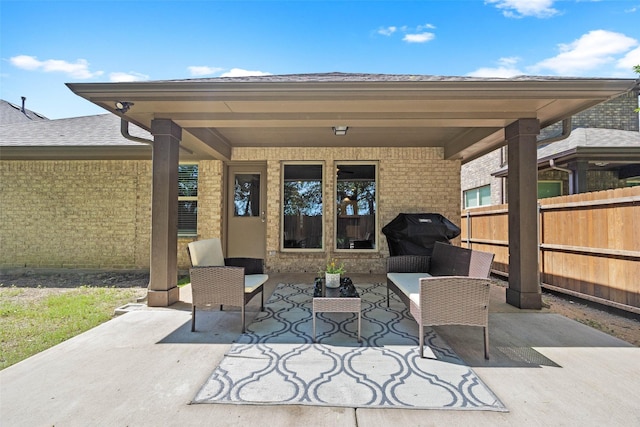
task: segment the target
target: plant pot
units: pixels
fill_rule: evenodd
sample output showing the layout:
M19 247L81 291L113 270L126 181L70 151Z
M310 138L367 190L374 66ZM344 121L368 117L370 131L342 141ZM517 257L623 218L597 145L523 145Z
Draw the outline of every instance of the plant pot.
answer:
M333 274L329 273L325 273L325 283L327 288L338 288L340 285L340 276L342 276L338 273Z

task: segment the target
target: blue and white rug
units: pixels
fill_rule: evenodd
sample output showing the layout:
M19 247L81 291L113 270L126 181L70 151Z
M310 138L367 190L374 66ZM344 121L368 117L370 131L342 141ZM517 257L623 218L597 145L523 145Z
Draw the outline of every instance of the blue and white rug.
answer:
M428 327L426 334L425 359L420 359L418 349L418 327L402 303L393 295L390 309L386 308L386 288L384 284L356 285L362 299L362 343L357 343L357 315L352 313L318 313L316 322L317 344L312 341L312 304L313 286L309 284L279 284L263 311L240 337L193 399L192 403L285 404L373 408L454 409L507 411L504 405L462 360Z

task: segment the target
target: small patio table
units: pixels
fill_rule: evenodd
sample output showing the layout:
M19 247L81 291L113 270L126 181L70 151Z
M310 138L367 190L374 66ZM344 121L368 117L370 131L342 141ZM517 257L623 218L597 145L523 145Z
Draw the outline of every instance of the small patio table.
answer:
M339 288L327 288L324 284L324 279L316 279L318 280L322 280L322 291L321 295L313 297L313 341L316 342L316 313L323 312L338 312L357 313L358 317L358 342L361 342L361 298L357 294L354 296L342 296Z

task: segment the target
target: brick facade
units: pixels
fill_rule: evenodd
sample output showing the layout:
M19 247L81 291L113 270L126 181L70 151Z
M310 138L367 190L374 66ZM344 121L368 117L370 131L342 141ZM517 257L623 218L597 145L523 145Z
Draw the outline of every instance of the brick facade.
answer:
M388 248L380 229L400 212L438 212L457 223L460 214L460 162L443 160L443 148L242 148L233 150L233 161L267 161L267 267L269 271L317 271L329 256L334 256L344 262L348 272L383 272ZM148 269L151 219L151 161L0 161L0 263L0 267ZM308 160L324 162L328 170L332 170L335 161L372 161L378 164L378 251L373 253L312 253L280 252L281 164L285 160ZM224 162L216 160L199 161L198 239L223 235ZM330 203L325 203L325 248L332 248L335 207ZM178 268L183 269L190 267L185 245L194 238L178 238ZM335 181L327 178L325 184L325 200L334 200Z

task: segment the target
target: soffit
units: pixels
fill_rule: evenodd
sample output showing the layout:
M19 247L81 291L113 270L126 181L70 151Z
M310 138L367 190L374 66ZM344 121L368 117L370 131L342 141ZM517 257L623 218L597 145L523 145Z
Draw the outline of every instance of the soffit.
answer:
M243 80L221 79L126 83L68 84L72 91L107 110L119 115L114 106L116 101L133 102L133 106L122 116L149 131L152 119L170 119L183 128L183 157L230 159L234 147L369 147L444 147L445 157L465 162L488 152L504 144L504 128L520 118L538 118L544 127L592 106L631 90L635 84L634 80L612 79L552 79L548 78L482 79L453 78L442 80L392 81L393 75L378 80L332 81L331 78L289 82L285 76ZM331 128L338 125L350 126L346 136L335 136Z

